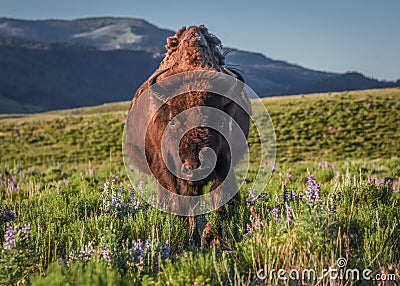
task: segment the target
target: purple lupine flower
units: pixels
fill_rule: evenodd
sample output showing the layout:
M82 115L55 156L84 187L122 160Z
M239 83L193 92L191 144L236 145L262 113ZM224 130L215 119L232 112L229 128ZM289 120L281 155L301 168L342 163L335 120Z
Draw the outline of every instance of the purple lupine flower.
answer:
M112 206L116 208L118 203L118 199L116 195L116 194L113 193L112 195L111 202Z
M383 184L385 184L386 180L383 178L376 178L375 181L375 185L378 187Z
M100 256L105 260L111 262L113 260L112 256L110 252L106 250L102 250L101 248L100 252Z
M136 241L135 244L135 250L141 253L143 250L143 244L140 239Z
M247 234L251 233L253 230L253 228L251 224L246 224L246 228Z
M165 255L168 257L170 255L171 249L169 245L165 245L164 248Z
M135 197L135 193L133 188L131 188L130 191L130 196L129 203L132 204L134 203Z
M21 229L20 235L21 237L21 241L26 242L29 238L30 234L31 226L30 224L25 224Z
M316 183L314 176L311 173L308 177L306 193L306 197L309 203L313 203L316 200L320 200L320 185Z
M293 189L290 194L290 200L293 200L291 201L295 200L296 196L296 193Z
M139 209L141 204L140 201L137 201L134 205L134 209L137 210Z
M16 231L14 227L12 226L8 226L6 229L4 237L5 239L4 249L11 249L15 248L16 236Z
M14 211L10 210L7 206L5 206L1 209L0 210L0 223L1 221L6 222L10 222L14 220L15 219L15 215Z
M273 208L271 211L271 212L274 216L274 218L275 220L279 220L280 218L279 208L275 207L277 208Z
M283 197L284 204L285 203L289 201L289 194L287 188L286 190L286 186L284 186Z
M120 191L119 194L121 197L124 191L124 188L122 184L120 187Z
M306 192L306 199L307 199L309 203L313 203L314 201L314 196L313 189L309 187L307 187Z
M320 199L320 186L321 185L317 184L315 186L314 192L315 200L319 201Z
M9 182L7 192L10 193L16 192L15 184L12 180L10 181Z
M289 223L293 220L293 211L291 207L287 205L286 206L286 222Z
M150 249L151 245L151 240L146 240L145 243L145 247L148 251Z
M70 261L71 260L76 260L77 258L74 251L72 250L70 250L69 253L68 257Z
M78 258L81 258L87 261L88 260L89 260L91 255L95 252L94 248L93 248L91 243L87 244L89 245L84 245L82 250L80 252L79 251Z

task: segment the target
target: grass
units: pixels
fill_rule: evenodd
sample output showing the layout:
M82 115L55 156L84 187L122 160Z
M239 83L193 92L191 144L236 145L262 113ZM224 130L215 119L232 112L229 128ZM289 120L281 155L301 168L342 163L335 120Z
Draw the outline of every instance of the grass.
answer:
M305 95L265 99L264 102L271 116L276 131L278 147L276 168L262 198L250 195L246 184L241 190L241 203L227 206L228 220L219 223L224 226L224 236L222 241L209 250L196 247L191 243L187 220L163 213L149 206L134 194L141 186L136 182L131 186L124 169L120 150L123 124L129 104L125 102L93 107L30 115L5 115L0 117L0 247L0 284L63 285L237 285L282 284L288 282L278 278L276 271L269 277L270 269L285 269L287 278L291 269L301 272L312 267L318 274L330 267L345 270L371 268L371 278L380 275L399 281L400 238L400 164L399 151L400 127L400 88L343 93ZM319 280L298 277L290 283L333 285L330 277L326 275ZM336 279L337 284L368 284L367 280ZM257 154L257 137L253 127L249 140L251 149ZM336 265L339 258L345 258L348 264L343 269ZM215 222L219 218L212 213L202 218ZM320 192L317 197L312 197L314 190L319 184ZM268 274L263 281L261 274ZM315 179L315 186L310 173Z

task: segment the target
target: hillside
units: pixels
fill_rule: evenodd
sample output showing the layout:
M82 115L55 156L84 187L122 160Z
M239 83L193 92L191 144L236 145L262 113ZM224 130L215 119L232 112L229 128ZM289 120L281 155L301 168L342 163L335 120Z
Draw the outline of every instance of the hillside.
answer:
M73 20L23 20L4 18L0 18L0 37L14 37L34 41L38 41L47 43L56 42L66 42L92 46L100 50L115 50L119 49L130 50L142 50L155 53L163 52L167 37L173 35L172 31L159 28L142 19L104 17L100 18L88 18Z
M154 70L162 60L166 38L175 32L161 29L141 19L103 17L72 20L21 20L0 18L0 113L29 113L82 106L91 106L108 102L128 100L139 86ZM398 82L386 82L368 78L358 73L340 74L313 70L279 60L275 60L259 53L241 51L234 48L225 48L231 51L226 58L226 63L241 70L248 84L262 97L304 93L382 88L398 86Z
M345 160L351 158L373 159L394 157L400 155L400 131L398 122L400 121L400 89L384 89L338 93L289 96L265 99L265 103L273 122L278 142L277 161L281 163L309 160ZM123 102L94 107L36 114L28 116L4 116L0 118L0 137L1 141L0 158L0 165L20 162L26 165L48 166L50 164L84 164L88 162L99 163L112 159L121 164L121 153L120 146L124 121L130 102ZM250 136L255 136L254 131Z
M26 113L83 106L90 106L104 103L131 99L137 88L151 74L158 64L159 60L150 53L145 51L132 51L118 50L105 52L86 46L80 46L69 44L31 42L15 39L0 39L0 100L2 100L0 107L0 113Z

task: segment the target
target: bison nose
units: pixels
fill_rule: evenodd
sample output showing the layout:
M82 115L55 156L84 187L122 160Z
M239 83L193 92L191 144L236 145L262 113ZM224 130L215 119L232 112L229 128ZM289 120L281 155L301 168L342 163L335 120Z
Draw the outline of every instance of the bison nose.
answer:
M182 165L182 171L185 175L189 175L192 174L193 170L198 169L200 166L200 161L199 163L195 162L190 162L187 160L186 159Z

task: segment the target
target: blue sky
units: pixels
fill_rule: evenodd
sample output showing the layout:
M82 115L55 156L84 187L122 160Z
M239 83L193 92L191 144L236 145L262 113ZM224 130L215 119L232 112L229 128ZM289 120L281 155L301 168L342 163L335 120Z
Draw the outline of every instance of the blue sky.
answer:
M337 0L333 1L315 0L291 1L287 0L231 1L158 1L154 0L141 2L130 0L114 1L92 0L71 0L67 1L51 0L0 0L0 16L29 19L43 19L54 18L69 19L93 16L118 16L142 18L160 27L175 30L182 26L205 24L209 30L220 38L225 46L264 53L268 57L283 60L310 68L335 72L359 71L370 77L391 80L400 79L400 0L375 1L365 0Z

